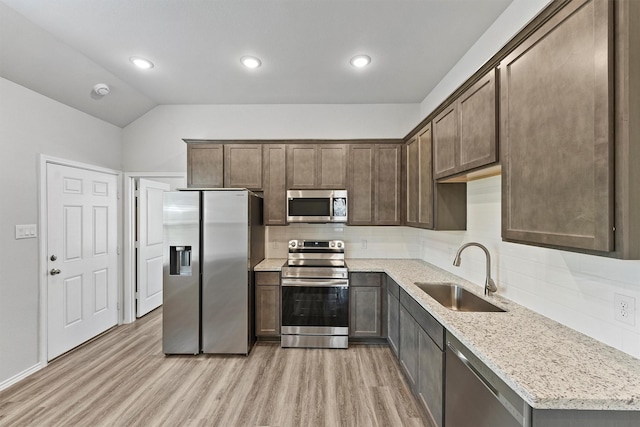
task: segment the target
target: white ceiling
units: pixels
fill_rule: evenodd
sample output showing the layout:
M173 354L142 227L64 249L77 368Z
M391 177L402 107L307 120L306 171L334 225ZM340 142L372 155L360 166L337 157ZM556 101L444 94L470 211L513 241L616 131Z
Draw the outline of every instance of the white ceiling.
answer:
M121 127L125 126L159 104L330 104L419 103L513 0L0 0L0 76ZM349 58L362 52L372 57L372 64L363 70L349 66ZM255 55L262 59L263 66L254 70L244 69L239 60L242 55ZM156 63L152 70L138 70L128 60L134 55L145 57ZM102 99L90 92L96 83L107 83L112 92Z

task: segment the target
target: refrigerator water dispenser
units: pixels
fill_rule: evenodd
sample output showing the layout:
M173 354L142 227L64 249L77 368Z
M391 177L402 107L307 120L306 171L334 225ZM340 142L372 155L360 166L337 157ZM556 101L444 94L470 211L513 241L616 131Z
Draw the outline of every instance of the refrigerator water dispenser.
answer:
M170 252L169 250L170 258L170 275L185 276L192 276L191 257L191 246L170 246Z

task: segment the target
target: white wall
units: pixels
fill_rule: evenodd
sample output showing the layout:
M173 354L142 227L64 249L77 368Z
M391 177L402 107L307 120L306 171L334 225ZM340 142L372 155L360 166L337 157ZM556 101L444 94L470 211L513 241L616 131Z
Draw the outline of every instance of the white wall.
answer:
M38 155L43 154L119 170L121 166L121 129L45 97L0 77L0 141L2 145L3 163L0 173L1 180L0 193L1 206L0 219L0 385L38 364L38 303L38 239L15 240L14 226L18 224L38 224Z
M547 5L551 0L513 0L512 4L508 7L447 74L425 98L420 105L420 111L421 117L426 117L443 101L494 55Z
M158 106L123 130L123 165L125 171L173 172L186 170L186 145L181 139L350 139L373 138L403 138L419 121L418 104L342 105L329 105L170 105Z

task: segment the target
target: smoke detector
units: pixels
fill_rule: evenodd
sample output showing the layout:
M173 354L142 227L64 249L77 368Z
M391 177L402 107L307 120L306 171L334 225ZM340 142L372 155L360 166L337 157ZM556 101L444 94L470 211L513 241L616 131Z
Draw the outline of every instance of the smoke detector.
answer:
M96 84L93 88L93 90L97 95L101 96L106 96L110 91L110 90L109 86L103 83L98 83L100 84Z

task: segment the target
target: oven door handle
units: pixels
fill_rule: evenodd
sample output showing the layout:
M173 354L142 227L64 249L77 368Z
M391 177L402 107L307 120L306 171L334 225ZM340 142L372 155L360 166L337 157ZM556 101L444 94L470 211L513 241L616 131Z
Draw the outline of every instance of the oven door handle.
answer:
M347 279L293 279L281 278L281 285L284 287L348 287L349 280Z

